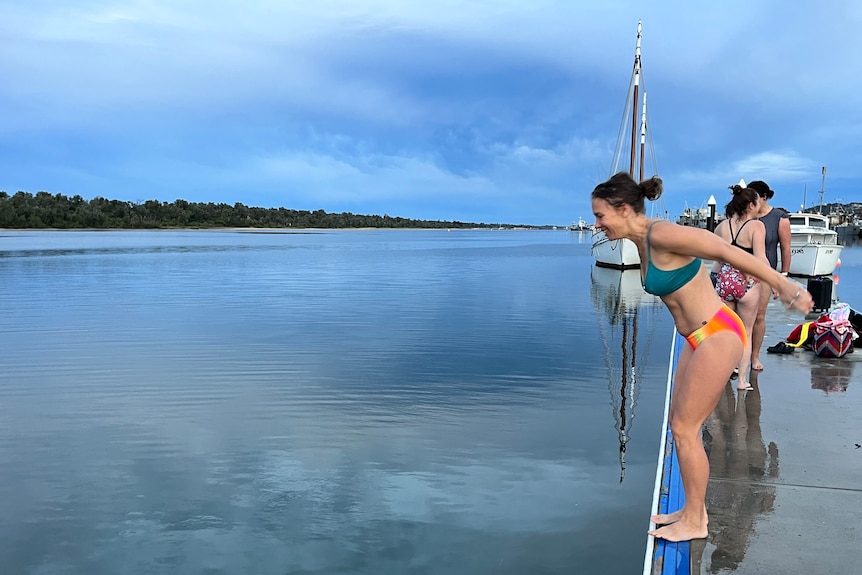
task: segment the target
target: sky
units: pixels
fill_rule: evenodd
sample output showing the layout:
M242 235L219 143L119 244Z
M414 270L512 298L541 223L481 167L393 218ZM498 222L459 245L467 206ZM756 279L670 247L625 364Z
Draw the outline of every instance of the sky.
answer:
M818 203L823 188L824 203L862 201L862 80L858 59L862 4L856 0L725 0L721 2L597 0L317 0L313 2L285 0L0 0L0 190L57 193L138 202L183 200L432 220L564 226L580 218L591 221L590 192L609 176L633 64L638 21L643 22L642 63L657 170L665 192L651 213L662 212L674 219L686 208L702 207L713 194L721 212L730 195L727 185L762 178L777 192L771 204L793 209Z

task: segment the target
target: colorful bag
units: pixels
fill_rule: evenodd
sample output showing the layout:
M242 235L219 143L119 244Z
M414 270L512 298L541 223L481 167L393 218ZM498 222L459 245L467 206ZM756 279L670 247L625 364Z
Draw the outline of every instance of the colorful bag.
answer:
M849 325L833 326L820 323L814 323L813 351L816 355L821 357L840 358L852 351L853 339L853 330Z
M817 356L839 358L852 351L853 344L854 330L849 320L851 310L846 303L840 303L826 316L821 316L814 324L813 349Z
M723 301L732 302L741 299L747 291L747 281L745 276L741 271L726 263L722 265L718 274L715 289L719 296Z

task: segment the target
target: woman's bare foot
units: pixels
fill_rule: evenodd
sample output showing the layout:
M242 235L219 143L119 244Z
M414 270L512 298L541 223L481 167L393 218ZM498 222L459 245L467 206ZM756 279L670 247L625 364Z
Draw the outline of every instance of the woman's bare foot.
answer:
M649 535L672 542L687 541L694 539L699 539L707 537L708 530L706 525L698 525L690 524L687 520L680 519L680 520L660 528L649 531Z
M657 514L650 517L651 522L657 525L667 525L675 522L679 520L682 514L682 509L677 511L669 514Z
M655 514L650 517L651 522L657 525L667 525L679 521L683 513L683 508L669 514ZM705 504L703 510L703 516L706 517L706 522L708 526L708 516Z
M749 383L745 382L737 386L737 390L742 391L748 391L753 389L753 386Z
M755 371L762 371L764 368L763 364L759 361L759 359L752 358L751 363L751 369Z

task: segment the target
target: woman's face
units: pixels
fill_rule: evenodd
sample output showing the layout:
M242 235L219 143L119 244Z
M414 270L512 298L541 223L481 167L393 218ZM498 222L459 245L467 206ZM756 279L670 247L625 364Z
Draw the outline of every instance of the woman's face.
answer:
M592 200L592 209L596 220L595 225L596 229L603 230L609 239L617 239L624 237L625 221L620 209L616 208L603 199L596 198Z
M749 211L750 214L756 214L759 212L761 205L761 198L759 195L755 195L755 200L750 204Z

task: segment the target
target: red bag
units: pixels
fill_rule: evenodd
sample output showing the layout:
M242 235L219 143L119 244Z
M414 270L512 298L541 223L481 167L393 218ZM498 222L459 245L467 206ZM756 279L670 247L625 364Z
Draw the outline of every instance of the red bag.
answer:
M747 291L747 279L743 273L729 264L725 263L718 274L715 289L719 296L723 301L732 302L741 299Z

